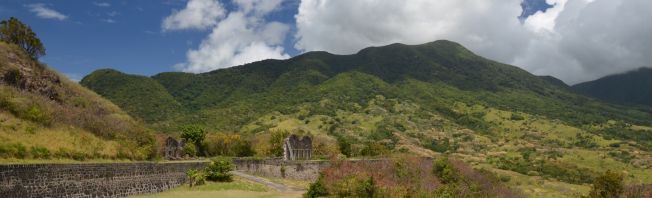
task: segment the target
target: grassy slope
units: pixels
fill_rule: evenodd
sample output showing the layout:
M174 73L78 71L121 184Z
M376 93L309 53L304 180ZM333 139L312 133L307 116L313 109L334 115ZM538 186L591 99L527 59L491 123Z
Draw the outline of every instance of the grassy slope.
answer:
M572 93L564 84L550 77L537 77L518 68L488 60L475 55L458 44L446 41L439 41L422 45L412 46L398 44L362 50L358 54L341 56L320 52L311 52L285 61L267 60L246 65L199 74L175 73L164 73L151 77L161 84L182 107L184 113L164 122L170 124L168 129L155 122L151 124L171 132L177 124L200 123L212 130L233 131L259 136L275 130L286 130L296 133L308 133L317 136L315 146L321 151L338 144L337 139L349 141L352 156L369 155L369 150L417 153L423 155L449 153L475 165L506 169L513 177L512 184L544 194L554 192L574 197L588 188L576 178L588 178L607 169L626 170L629 174L627 181L633 183L652 183L651 159L651 114L642 111L605 103ZM574 178L553 174L562 170L575 171L564 174ZM95 85L82 81L83 85L91 87ZM104 95L112 101L117 96ZM569 182L581 185L563 185ZM532 170L526 167L541 167Z
M152 133L135 121L118 107L89 90L65 78L43 65L32 60L17 47L0 42L0 99L0 156L6 160L10 158L26 159L37 158L47 159L58 158L82 160L92 158L101 158L144 159L149 157L154 149ZM20 73L20 77L15 80L9 80L8 72Z

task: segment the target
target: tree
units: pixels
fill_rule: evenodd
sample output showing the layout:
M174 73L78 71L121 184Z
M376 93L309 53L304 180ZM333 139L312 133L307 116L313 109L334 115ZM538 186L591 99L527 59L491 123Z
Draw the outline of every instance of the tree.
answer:
M203 150L201 146L203 141L206 137L206 133L205 129L199 126L195 125L187 125L181 127L182 135L181 133L181 138L183 138L194 143L197 146L199 154L203 156Z
M211 161L205 170L207 174L207 178L209 181L228 182L232 181L232 175L230 172L234 170L234 166L232 160L229 158L220 157L222 158L217 158L211 159Z
M595 179L593 185L592 189L589 194L589 197L594 198L618 198L622 194L624 190L623 181L623 175L619 173L613 172L609 170L605 172L605 174L600 176Z
M17 45L21 48L30 56L34 59L37 59L41 56L45 55L45 48L38 37L36 35L31 29L31 28L14 17L10 17L10 20L4 20L0 22L0 40L9 43Z

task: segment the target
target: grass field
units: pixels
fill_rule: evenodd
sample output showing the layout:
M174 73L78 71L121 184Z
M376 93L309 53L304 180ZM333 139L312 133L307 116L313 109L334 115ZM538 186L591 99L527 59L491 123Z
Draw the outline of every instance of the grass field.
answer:
M278 192L263 185L242 179L238 177L234 177L234 181L228 183L208 182L204 185L194 187L190 188L186 185L164 192L154 194L138 196L133 196L133 198L166 198L187 197L200 198L209 197L232 198L286 198L301 197L304 192Z

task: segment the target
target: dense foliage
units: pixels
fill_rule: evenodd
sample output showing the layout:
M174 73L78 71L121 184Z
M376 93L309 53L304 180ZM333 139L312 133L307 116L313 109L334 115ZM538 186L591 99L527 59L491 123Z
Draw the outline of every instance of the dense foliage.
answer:
M652 85L652 68L641 68L626 73L607 76L593 81L581 83L573 86L573 90L586 95L612 102L624 104L642 105L645 106L648 112L652 106Z
M28 55L34 59L37 59L41 56L45 55L45 48L36 34L29 26L23 23L14 17L10 17L10 19L6 20L0 21L0 41L17 45L25 51Z
M619 167L643 173L633 177L650 182L652 162L651 148L652 115L645 110L605 103L576 93L556 78L535 76L519 68L489 60L474 54L460 45L449 41L437 41L421 45L408 45L396 44L365 49L353 55L335 55L324 52L311 52L285 60L269 60L198 74L175 72L162 73L149 77L127 75L114 71L108 72L98 71L86 77L81 83L122 106L132 115L140 118L158 130L176 134L178 126L196 124L206 128L211 140L203 146L213 155L245 156L239 152L264 157L280 156L282 152L282 140L289 134L307 135L313 138L314 158L329 159L369 157L379 158L396 153L413 153L428 157L443 153L476 163L549 181L587 185L606 167ZM177 104L177 110L165 117L139 113L143 103ZM114 82L113 78L126 80L125 84L148 85L166 97L128 97L140 89ZM361 183L370 179L360 176L346 181ZM516 181L512 185L530 188L529 182ZM238 134L238 140L223 136L216 134ZM564 187L564 191L577 191L576 187ZM373 181L377 183L383 178L373 176Z
M232 160L228 158L222 158L224 157L220 158L213 158L208 165L205 170L206 172L206 176L207 180L211 181L228 182L232 181L232 174L229 172L234 170L234 166Z
M170 131L177 125L198 123L219 130L236 131L246 124L267 113L274 112L289 113L297 111L297 104L310 103L315 104L324 99L331 99L337 103L327 107L322 105L310 107L310 112L316 114L333 115L337 109L344 108L350 102L362 105L377 95L413 101L422 106L423 110L442 114L460 124L479 131L488 131L488 125L472 115L460 115L449 108L453 101L476 103L512 111L520 111L560 119L575 125L598 123L611 119L620 119L636 123L649 123L652 117L648 113L633 111L621 111L618 107L601 103L575 94L546 78L534 76L519 68L494 62L475 55L458 44L447 41L438 41L422 45L410 46L397 44L383 47L365 49L354 55L340 56L320 52L308 53L285 61L271 60L200 74L174 73L162 73L149 78L122 74L115 71L100 70L86 77L81 83L114 101L133 115L142 119L163 130ZM158 109L163 113L142 113ZM156 104L156 107L142 104Z
M623 175L619 173L608 170L602 175L596 178L594 182L593 181L593 186L591 192L589 193L589 197L594 198L618 198L624 193Z

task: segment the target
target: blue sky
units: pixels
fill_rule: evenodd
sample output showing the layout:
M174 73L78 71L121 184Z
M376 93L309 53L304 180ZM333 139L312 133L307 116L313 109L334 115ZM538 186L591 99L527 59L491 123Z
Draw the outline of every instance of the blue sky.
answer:
M151 75L161 72L176 70L172 67L175 63L184 62L186 50L196 45L210 32L204 31L185 31L165 32L161 31L161 21L175 9L181 9L185 6L185 2L180 0L159 1L140 0L118 1L47 1L3 0L0 4L0 16L3 20L13 16L27 24L35 31L46 46L47 55L40 59L60 72L78 80L88 73L100 68L114 68L127 73ZM52 19L40 17L30 10L30 4L44 4L46 8L54 10L66 16L65 20ZM277 20L292 22L297 8L282 11L268 17ZM291 54L297 54L295 49ZM289 38L287 43L291 46Z
M545 31L564 36L562 31L554 29L561 24L554 25L559 13L572 11L562 8L567 0L548 0L552 5L543 0L507 1L484 1L476 6L474 1L455 1L468 3L440 8L431 1L416 0L403 2L386 1L387 6L375 5L362 5L357 1L339 1L305 0L172 0L159 1L137 0L97 1L11 0L3 0L0 4L0 18L16 17L31 26L45 44L48 53L41 60L65 75L77 80L98 68L114 68L127 73L149 75L167 71L183 71L198 72L227 67L263 58L292 57L304 51L323 50L335 53L352 53L364 47L400 42L411 44L423 43L437 39L447 39L459 42L484 56L521 67L536 74L558 76L569 83L625 70L598 68L594 74L579 76L581 72L587 73L590 61L574 55L565 63L550 62L550 56L559 56L561 61L568 56L562 44L557 45L550 51L533 45L549 36L543 36ZM165 19L190 8L188 1L214 2L225 13L211 20L211 25L193 28L164 29L162 25ZM245 15L239 19L247 21L240 29L256 38L235 42L233 48L219 46L223 42L241 39L236 36L218 38L221 32L236 31L238 27L229 27L227 21L238 14ZM408 3L417 5L425 13L388 13L390 18L371 21L363 18L385 10L398 9L396 4L405 10L413 9ZM411 23L435 25L460 23L442 33L436 29L423 28L423 34L408 33L415 25ZM426 12L440 9L445 10L458 9L463 13L459 21L445 17L447 13L436 15ZM390 22L398 17L403 18L426 18L426 21L404 21L405 26L401 28ZM221 50L235 51L217 60L210 54ZM649 64L649 60L640 60L625 68ZM578 0L584 2L586 9L591 8L592 1ZM483 26L497 29L481 32L488 28L473 28ZM273 8L273 11L258 11L266 7ZM543 13L546 9L555 10L555 13ZM367 8L371 9L368 14L361 14ZM356 24L356 17L364 24ZM579 16L582 10L573 10ZM247 57L253 54L264 54L259 56ZM514 31L514 26L522 30ZM273 2L267 6L262 3ZM193 50L197 56L190 55ZM495 43L507 43L502 46ZM253 11L246 7L253 6ZM646 2L636 0L631 2Z

